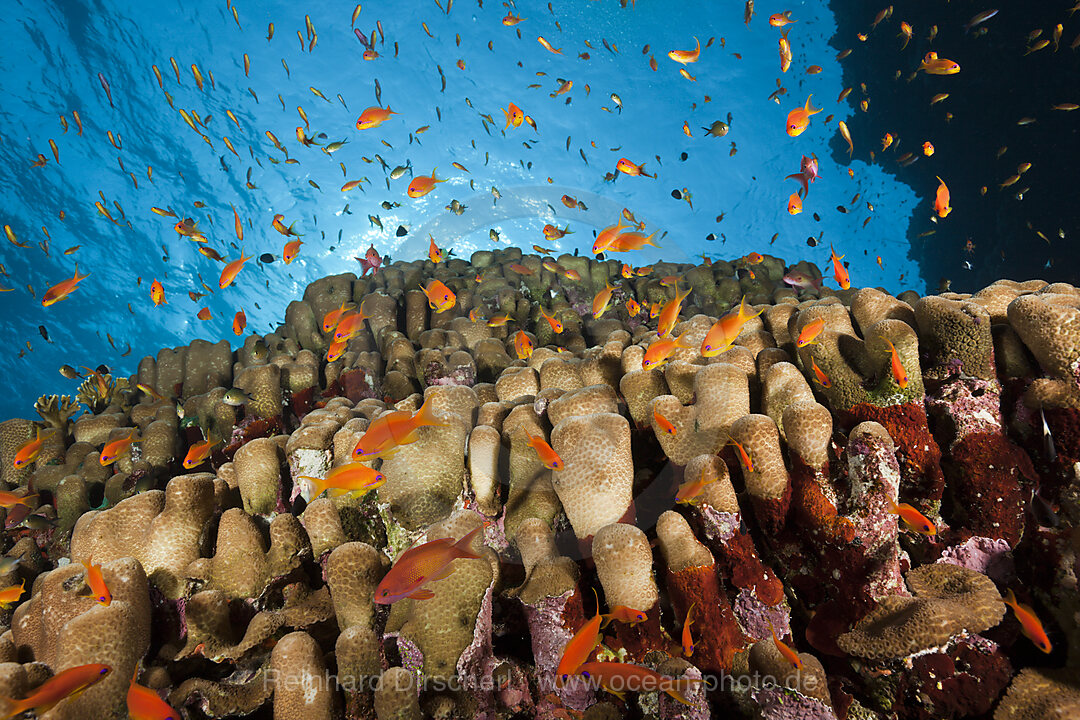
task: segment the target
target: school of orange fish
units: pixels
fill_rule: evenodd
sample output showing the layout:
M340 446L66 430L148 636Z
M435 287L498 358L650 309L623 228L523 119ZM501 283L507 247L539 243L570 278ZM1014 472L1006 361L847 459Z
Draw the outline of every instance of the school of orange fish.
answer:
M417 412L399 411L384 414L374 421L353 450L353 462L336 468L324 479L306 477L313 495L369 492L384 483L383 475L363 463L414 441L418 427L440 424L425 404ZM433 596L426 584L452 572L454 559L479 557L471 547L477 530L458 541L435 540L406 551L376 588L375 602L389 604L406 597L419 600ZM600 641L600 629L608 622L638 623L646 619L640 610L619 606L586 621L564 648L557 672L559 683L576 674L599 679L602 684L616 677L636 682L641 687L657 682L660 675L639 665L588 661ZM32 708L39 713L96 682L112 671L106 665L83 665L57 674L24 699L12 701L12 716ZM675 298L662 305L658 302L647 309L650 318L657 321L658 338L648 346L642 365L646 369L662 367L683 344L683 336L671 337L688 291L680 290L676 277L664 278L661 284L675 287ZM239 258L229 261L210 246L208 238L193 218L181 218L172 208L150 207L154 214L175 219L174 232L194 242L202 255L223 263L217 290L230 288L251 258L240 247ZM644 235L645 226L627 208L615 223L597 233L592 253L627 253L654 244L655 233ZM707 333L699 352L710 358L729 348L746 322L762 312L752 313L744 301L717 321ZM323 331L335 333L326 358L333 361L362 327L365 309L344 303L323 318ZM132 680L128 697L131 717L163 720L176 715L154 692ZM787 210L792 216L803 211L810 184L817 179L817 161L812 152L802 157L800 172L784 178L797 180L802 188L788 197ZM1017 603L1010 589L1006 603L1013 609L1025 633L1042 652L1050 652L1050 644L1039 620L1029 607ZM363 61L378 61L385 53L386 34L379 20L369 37L355 27L363 12L359 4L351 14L351 26L364 47ZM275 213L268 224L285 239L281 257L287 265L299 255L303 241L284 215ZM789 71L793 55L788 34L797 19L787 10L768 17L769 26L782 29L779 38L781 72ZM784 131L793 138L803 134L821 109L814 107L811 96L787 114ZM937 532L932 522L910 505L892 503L892 509L909 531L930 535ZM74 294L88 274L76 269L74 276L52 285L42 296L41 305L48 307ZM455 293L438 279L422 288L433 311L440 314L456 305ZM666 54L688 81L697 80L687 69L715 42L711 37L704 46L694 37L695 50L672 50ZM960 65L930 50L915 71L944 76L960 73ZM361 112L355 124L359 132L373 131L397 114L388 107L372 106ZM85 581L89 593L103 606L112 599L98 566L87 560ZM433 169L430 175L414 175L405 193L408 198L422 198L443 181ZM100 463L107 466L128 451L138 439L134 433L111 442L102 450ZM191 469L204 461L221 438L210 437L190 447L182 465ZM948 184L939 176L933 202L935 220L943 220L952 213ZM186 124L213 148L214 142L207 134L210 117L176 107ZM529 442L546 468L559 469L563 461L542 437L531 437ZM34 460L47 436L39 432L19 449L13 464L17 469ZM512 101L502 111L507 122L503 132L528 124L539 133L534 120ZM297 108L304 125L296 127L296 139L305 147L319 145L325 134L312 134L304 109ZM623 157L609 175L651 177L644 165ZM609 284L592 301L592 315L599 319L611 305L617 288ZM843 258L830 246L833 279L845 290L851 283ZM708 481L696 477L679 488L677 502L693 503ZM1029 35L1030 53L1052 46L1056 52L1062 32L1062 23L1051 30L1052 39ZM823 319L808 324L795 341L799 348L815 342L824 327ZM691 606L682 625L682 653L689 658L694 650ZM894 346L889 342L892 374L901 389L907 386L907 374ZM303 34L297 30L302 50L313 51L319 37L309 16ZM973 16L965 31L983 32L998 11L989 9ZM25 592L25 585L0 589L0 608L17 604ZM157 277L149 285L149 300L155 307L167 302L167 289ZM501 24L522 37L522 25L528 21L509 7ZM532 355L532 340L521 330L513 343L519 359ZM773 639L780 654L797 668L801 663L796 653L773 631ZM431 237L427 256L434 264L445 262L450 253ZM235 239L243 244L245 227L254 228L252 218L244 220L233 206ZM383 260L373 246L361 261L363 273L377 270ZM117 204L120 221L111 214L104 195L94 204L102 217L119 225L125 214ZM0 507L10 508L33 498L0 491ZM749 253L737 263L750 274L763 259L759 253ZM284 156L284 164L298 163L272 132L265 131L267 138ZM542 231L549 242L574 231L549 224ZM733 438L742 465L752 470L754 458ZM247 322L242 307L233 320L234 334L242 336ZM650 273L652 268L622 265L623 278ZM672 435L676 426L657 412L654 418L657 427ZM152 68L168 104L174 105L158 66ZM18 248L27 248L9 224L4 227L8 240ZM869 30L892 18L891 5L878 13ZM899 22L904 49L914 32L907 22ZM838 130L851 151L854 145L846 124L840 120ZM470 319L496 326L507 323L507 316ZM829 377L814 364L815 381L828 388ZM205 81L201 69L193 64L190 68L200 91ZM625 300L631 317L646 311L632 299ZM550 53L564 54L541 35L536 41ZM358 188L365 179L347 181L340 189L343 194ZM111 86L103 74L99 74L100 84L112 105ZM753 0L746 2L745 22L749 27L754 14ZM564 330L559 320L544 314L556 335ZM681 688L665 686L664 691L682 701ZM566 79L552 97L568 92L573 82ZM930 158L935 150L929 139L922 146L923 155ZM32 166L46 168L49 158L38 154ZM888 149L896 138L888 132L882 140L882 150ZM586 208L571 196L563 197L566 206ZM545 260L545 268L568 274L552 260ZM235 156L240 157L228 136L220 139ZM320 146L328 155L346 141ZM77 111L71 114L81 136L83 123ZM177 61L169 58L179 84L182 76ZM110 131L108 140L119 150L121 140ZM1054 105L1055 110L1076 110L1077 104ZM533 271L520 264L510 268L524 275ZM59 163L59 146L50 139L55 162ZM208 306L196 314L203 321L211 317ZM728 131L714 126L707 133L716 137ZM949 96L941 92L930 101L934 105ZM1001 185L1017 183L1025 169ZM190 297L195 302L205 294L191 290ZM103 382L100 372L87 369L89 375ZM311 87L312 94L330 102L317 88ZM238 8L228 5L239 27ZM268 26L267 41L274 37L274 24ZM241 125L232 111L226 112L239 129ZM250 71L250 60L244 55L245 75ZM1080 45L1080 34L1069 47L1074 50ZM806 74L815 74L821 68L809 66ZM534 249L543 255L548 249L535 244ZM784 278L796 286L803 278ZM837 99L841 103L850 92L848 88ZM139 387L160 398L154 388ZM450 13L453 0L448 0L444 12ZM656 59L650 55L649 65L656 70ZM611 96L621 112L621 98ZM153 180L153 169L147 167L147 179ZM137 175L129 172L132 182L138 187ZM422 125L414 131L418 135L428 128ZM213 72L207 72L211 86L214 82ZM453 167L468 172L456 161ZM64 254L77 253L78 245ZM937 28L930 28L931 41ZM202 289L213 292L204 282Z

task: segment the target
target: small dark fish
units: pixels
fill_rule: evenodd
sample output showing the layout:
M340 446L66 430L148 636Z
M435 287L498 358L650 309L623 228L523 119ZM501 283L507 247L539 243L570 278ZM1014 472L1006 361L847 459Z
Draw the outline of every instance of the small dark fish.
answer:
M1054 528L1058 528L1061 524L1060 518L1051 504L1044 499L1036 492L1032 498L1029 508L1034 519L1040 526Z
M724 137L729 131L729 125L723 121L717 120L712 123L709 127L703 127L702 129L706 130L706 135L714 137Z
M52 342L49 336L49 333L44 325L39 325L38 328L39 332L43 338L46 342L50 343Z
M98 74L98 78L102 86L106 93L111 107L115 108L112 98L111 94L111 90L110 86L103 73L99 72Z
M996 9L990 9L978 13L972 17L968 23L962 26L966 35L971 29L995 16L999 11Z
M1044 410L1040 408L1040 415L1042 423L1042 432L1044 453L1047 457L1048 461L1052 463L1057 459L1056 451L1051 432L1046 420Z
M59 371L62 376L68 379L74 379L83 377L71 366L65 364L59 368Z
M273 263L275 260L275 255L269 253L265 253L259 256L260 262L267 264Z
M408 229L403 225L399 225L396 231L396 237L402 237L408 234Z

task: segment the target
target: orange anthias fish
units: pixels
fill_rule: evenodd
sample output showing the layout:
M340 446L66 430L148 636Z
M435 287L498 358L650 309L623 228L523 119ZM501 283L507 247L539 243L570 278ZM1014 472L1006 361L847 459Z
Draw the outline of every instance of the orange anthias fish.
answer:
M1041 622L1030 606L1018 602L1012 589L1010 588L1006 597L1003 601L1012 608L1018 620L1021 624L1021 629L1024 635L1030 639L1042 652L1049 654L1052 650L1052 646Z
M640 305L637 301L632 298L628 298L626 302L626 307L628 315L632 318L637 316L641 309Z
M740 333L745 323L761 314L764 308L755 313L750 314L744 295L738 308L729 312L716 322L705 336L700 351L701 355L708 358L716 356L730 348Z
M685 705L690 705L683 695L695 680L687 678L671 678L643 666L618 662L586 662L578 668L577 673L596 683L621 699L624 692L646 692L662 690L676 700Z
M433 236L429 235L429 249L428 256L431 261L436 264L444 261L446 257L445 251L441 249L435 244Z
M524 360L529 359L532 355L534 347L533 342L525 333L523 330L519 330L515 337L515 352L518 358Z
M547 469L554 470L564 470L564 464L560 456L553 450L548 442L543 437L529 434L528 446L536 450L538 456L542 463Z
M326 358L327 362L333 362L339 358L340 358L347 348L348 342L347 340L332 342L327 351Z
M695 504L695 502L701 495L705 487L716 480L716 477L711 477L707 479L703 471L701 476L696 479L684 482L679 486L676 496L676 502L684 504Z
M357 130L363 130L377 127L387 120L394 114L400 114L393 111L388 107L385 108L374 106L363 110L356 123Z
M670 51L668 54L669 58L684 65L690 63L694 63L698 61L701 49L700 42L695 35L696 48L692 51Z
M803 202L801 197L800 197L797 192L790 194L787 206L787 211L792 215L796 215L801 213L803 209Z
M430 404L430 400L426 400L415 414L405 410L393 411L380 416L372 422L353 450L352 455L354 459L370 459L394 450L400 445L410 444L417 439L417 430L424 426L441 427L447 426L435 416Z
M362 306L358 312L348 312L338 321L334 330L333 342L341 342L346 341L357 335L363 328L363 323L367 318Z
M510 317L505 314L497 314L488 319L486 323L487 327L500 327L506 325L510 321Z
M897 350L891 341L887 338L881 337L881 339L889 345L891 356L891 369L894 379L901 389L905 389L908 385L909 380L906 372L900 360Z
M560 230L556 225L546 224L542 229L543 234L547 240L551 241L560 239L568 234L573 234L573 231L569 231L569 225L567 224L565 228ZM550 253L550 250L546 250L545 254ZM534 245L534 250L538 247Z
M344 299L340 307L330 311L324 316L322 328L324 333L332 332L337 326L346 312L350 310L355 309L355 305Z
M331 495L335 497L348 494L355 493L357 497L384 484L386 479L383 474L360 462L352 462L332 468L327 474L325 478L319 478L308 476L299 476L308 482L312 500L318 497L325 491L329 490Z
M769 625L775 645L781 656L790 662L797 669L802 670L802 662L797 653L777 636L770 620Z
M132 720L177 720L180 716L178 712L165 702L161 698L156 690L137 684L133 678L128 690L126 698L128 713Z
M787 10L780 13L773 14L769 18L769 25L773 27L781 27L787 24L797 22L796 20L792 20L790 16L792 11L791 10Z
M803 133L809 126L811 116L822 111L821 109L814 109L811 104L812 93L808 98L804 107L795 109L789 112L786 123L786 131L789 136L795 137Z
M682 650L684 657L692 657L695 645L692 638L691 627L692 622L691 617L692 611L696 603L692 603L687 612L682 631Z
M198 242L206 242L206 237L198 230L198 223L190 218L186 218L177 222L174 226L174 230L180 235L191 239Z
M623 157L616 163L616 171L632 176L642 176L651 178L655 178L655 174L651 175L646 172L644 168L644 163L637 165L632 162L627 158Z
M219 289L225 289L231 285L244 265L252 256L244 256L242 251L240 258L229 263L223 268L219 281Z
M88 664L70 668L59 673L46 681L27 697L21 700L8 699L7 718L12 718L32 709L40 716L66 698L79 693L106 677L113 670L110 666L102 664Z
M407 189L407 195L411 198L420 198L431 192L434 188L436 183L444 182L447 180L436 178L435 173L436 168L434 168L430 176L417 175L410 183Z
M630 231L619 235L612 240L608 247L609 252L627 252L639 249L646 245L658 248L661 248L651 240L656 235L656 231L647 236L638 231Z
M629 227L622 225L621 217L615 225L609 226L603 229L597 236L592 249L593 253L596 254L606 251L611 244L622 229Z
M430 307L438 314L453 308L456 302L456 296L453 291L442 282L436 279L432 279L427 288L421 287L429 302Z
M940 219L947 217L952 210L950 203L950 192L947 186L941 178L937 177L940 184L937 190L935 200L935 211Z
M164 296L164 289L159 280L155 279L151 285L151 298L154 305L157 306L168 303Z
M32 462L37 458L42 448L44 440L48 438L57 431L54 429L48 430L43 434L40 428L37 428L35 438L29 440L21 445L17 451L13 463L14 469L20 469Z
M754 467L751 455L746 451L742 444L729 435L729 444L733 444L736 448L742 465L747 472L754 472Z
M599 613L598 600L597 602L597 614L583 625L565 645L556 672L556 686L561 687L571 675L576 674L579 667L592 656L600 641L600 628L603 617Z
M509 9L507 14L502 20L502 24L505 26L510 27L514 26L528 19L513 15Z
M561 334L564 330L564 326L559 320L554 317L549 315L541 308L540 311L542 316L549 324L552 330L556 334Z
M832 387L831 381L825 373L816 365L816 361L811 356L811 364L815 379L821 386L827 389Z
M183 467L186 469L191 469L199 465L209 457L212 449L220 440L213 438L209 438L205 440L194 444L189 449L183 461Z
M514 127L519 127L522 123L524 119L524 113L517 105L512 102L510 102L507 109L503 109L504 114L506 121L506 125L503 130L508 129L511 125Z
M36 493L23 496L19 496L7 491L0 491L0 507L6 508L10 508L17 504L21 504L27 507L33 507L30 501L38 497Z
M88 273L80 274L78 270L78 266L76 263L75 273L73 278L58 283L47 290L43 296L41 303L43 307L48 307L64 299L78 288L79 283L89 275Z
M106 444L101 452L99 461L102 466L107 466L112 464L123 454L130 451L132 443L138 440L136 436L137 431L133 429L128 436L114 440Z
M595 319L599 319L604 313L610 304L612 293L616 288L607 283L605 289L598 292L593 301L592 308L593 315Z
M666 418L656 410L654 410L653 417L654 424L659 431L672 436L675 436L677 431L674 425Z
M924 71L929 74L940 75L952 75L960 72L960 66L956 62L945 59L939 59L936 51L929 51L923 58L917 71Z
M886 497L890 508L888 513L897 515L908 530L924 535L931 536L936 535L936 525L910 504L904 503L897 504L890 497Z
M20 585L13 585L0 590L0 608L7 610L10 606L16 604L25 592L25 578Z
M617 605L611 608L611 612L602 616L604 620L601 627L606 627L610 622L615 621L633 626L648 619L646 613L624 605Z
M662 338L668 336L671 332L678 319L681 309L682 303L692 290L688 289L685 292L679 293L676 283L676 295L674 299L665 304L661 310L658 320L658 336Z
M234 316L232 325L232 329L235 335L238 336L242 335L247 325L247 320L245 311L241 308Z
M668 362L675 351L679 348L690 349L690 346L683 343L684 334L672 339L656 340L647 348L642 364L643 370L658 369Z
M90 590L91 594L97 603L104 606L110 606L112 599L111 593L105 583L101 570L101 564L96 565L92 563L92 558L89 558L82 563L86 571L85 581Z
M845 256L837 256L831 243L830 245L831 255L830 259L833 263L834 277L841 289L846 290L850 288L850 281L848 271L841 262Z
M297 256L303 241L298 239L287 242L284 246L282 258L286 265L290 264Z
M800 333L796 340L796 346L799 348L806 347L807 345L815 343L817 338L823 330L825 326L825 320L822 318L817 318L806 325Z
M434 593L423 586L430 581L447 577L453 570L452 562L459 558L477 559L482 557L472 550L472 541L483 528L476 528L456 542L451 539L437 539L409 549L402 554L379 583L374 594L374 601L379 604L391 604L407 597L414 600L422 600L434 597Z
M274 214L272 221L272 227L281 234L287 237L291 236L298 237L302 237L302 235L295 232L293 229L296 223L294 222L287 227L283 224L284 214Z

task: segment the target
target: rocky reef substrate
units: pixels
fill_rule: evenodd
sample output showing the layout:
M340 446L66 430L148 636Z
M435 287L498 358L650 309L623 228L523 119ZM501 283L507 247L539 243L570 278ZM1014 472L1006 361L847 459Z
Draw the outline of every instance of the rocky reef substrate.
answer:
M0 696L22 697L57 671L93 661L114 667L108 678L50 711L49 718L124 718L128 681L136 675L188 718L262 717L280 720L466 718L1031 718L1080 716L1080 531L1080 289L1058 283L1000 281L973 295L794 290L780 281L792 268L819 279L817 267L767 257L760 264L658 265L624 280L619 261L567 256L548 260L504 249L445 262L395 262L366 277L339 275L312 282L274 334L247 337L240 349L200 340L144 358L132 378L89 378L76 398L42 397L37 419L0 422L0 474L7 490L38 497L5 510L3 588L26 580L24 599L0 615ZM602 613L621 605L646 613L645 622L608 624L594 658L632 663L690 683L686 706L656 691L615 695L554 676L564 645L595 611L594 590ZM443 422L374 464L387 482L367 495L311 498L300 479L345 464L370 423L387 410L417 410L425 400ZM455 560L451 574L430 584L434 597L377 606L372 592L399 554L420 541L461 537L479 527L485 540L480 558ZM674 331L686 343L662 369L642 369L646 350L657 337L648 309L675 296L670 277L689 293ZM705 335L742 297L761 314L745 324L730 350L706 359L697 351ZM324 315L351 300L369 317L336 360L324 360L333 338L322 329ZM1055 649L1040 653L1002 601L1008 588L1035 609ZM114 601L104 607L85 594L83 560L100 563ZM934 536L904 531L889 502L910 504L935 524ZM454 308L434 314L420 288L436 277L457 294ZM34 464L16 470L13 456L38 428L53 428ZM136 431L132 451L107 468L99 460L103 446ZM203 464L183 470L187 448L207 437L221 439ZM548 470L528 442L543 436L565 462L562 470ZM617 288L608 313L594 320L591 301L609 282ZM825 324L816 342L797 349L794 338L818 318ZM674 502L682 482L707 481L692 503ZM694 652L686 658L680 641L691 606ZM536 349L523 360L514 348L519 329ZM772 630L797 652L801 670L781 653ZM909 379L897 383L888 340ZM242 406L225 401L234 386L250 397ZM510 321L494 328L484 321L501 313ZM540 311L563 323L559 335ZM645 309L631 318L629 298Z

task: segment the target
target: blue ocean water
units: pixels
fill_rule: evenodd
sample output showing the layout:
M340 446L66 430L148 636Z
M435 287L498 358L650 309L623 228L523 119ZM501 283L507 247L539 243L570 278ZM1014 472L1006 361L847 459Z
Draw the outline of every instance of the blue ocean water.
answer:
M765 7L745 26L742 2L669 4L642 0L630 9L613 2L519 3L512 11L525 20L513 28L501 24L508 7L496 2L419 2L364 2L356 24L365 36L379 35L376 59L366 62L350 21L354 3L227 2L49 2L14 0L6 8L0 59L0 153L3 221L28 248L2 245L4 330L9 341L0 363L12 386L0 415L31 417L33 400L43 393L74 393L77 383L57 374L59 365L107 365L119 374L131 373L142 356L198 338L231 338L235 311L245 310L249 331L267 332L283 320L286 304L322 275L353 271L369 245L397 260L426 256L429 234L460 257L493 245L489 230L497 230L501 244L588 253L596 230L614 223L623 207L645 222L662 247L634 253L633 264L738 257L754 251L828 266L830 241L847 258L854 284L926 291L925 283L907 258L912 217L924 224L931 211L933 187L911 188L864 159L848 160L836 125L858 111L837 99L845 83L832 41L838 25L824 0ZM253 255L230 288L217 290L222 264L206 257L152 206L197 220L212 247L229 260ZM819 157L820 174L797 217L786 210L802 154ZM447 180L422 199L405 197L411 174L389 181L388 170L400 165ZM780 73L779 30L768 26L768 13L791 9L792 69ZM822 111L799 138L784 134L785 117L811 95ZM280 260L285 238L270 226L275 213L304 236L298 259L288 266ZM43 291L76 271L90 274L67 300L42 308ZM377 104L376 80L383 104L398 113L377 129L356 130L359 112ZM332 155L296 141L301 107L318 142L349 141ZM697 37L703 49L687 80L666 52L693 49ZM604 179L625 156L658 176ZM537 125L503 128L507 103L515 102ZM545 223L569 225L573 233L551 244L540 232ZM730 131L724 138L705 137L703 126L730 118ZM168 304L155 307L149 297L153 279L163 283ZM559 200L565 193L582 200L589 210L569 210ZM245 224L242 243L233 231L233 206ZM454 198L468 207L460 217L444 209ZM197 120L198 134L183 121L181 107ZM545 36L562 54L545 51L536 37ZM563 79L574 81L571 91L553 98ZM344 182L363 178L360 188L342 193ZM305 14L318 37L311 51ZM267 132L277 137L294 163L275 147ZM116 223L96 211L100 200ZM198 89L192 64L205 79ZM48 162L31 167L39 152Z

